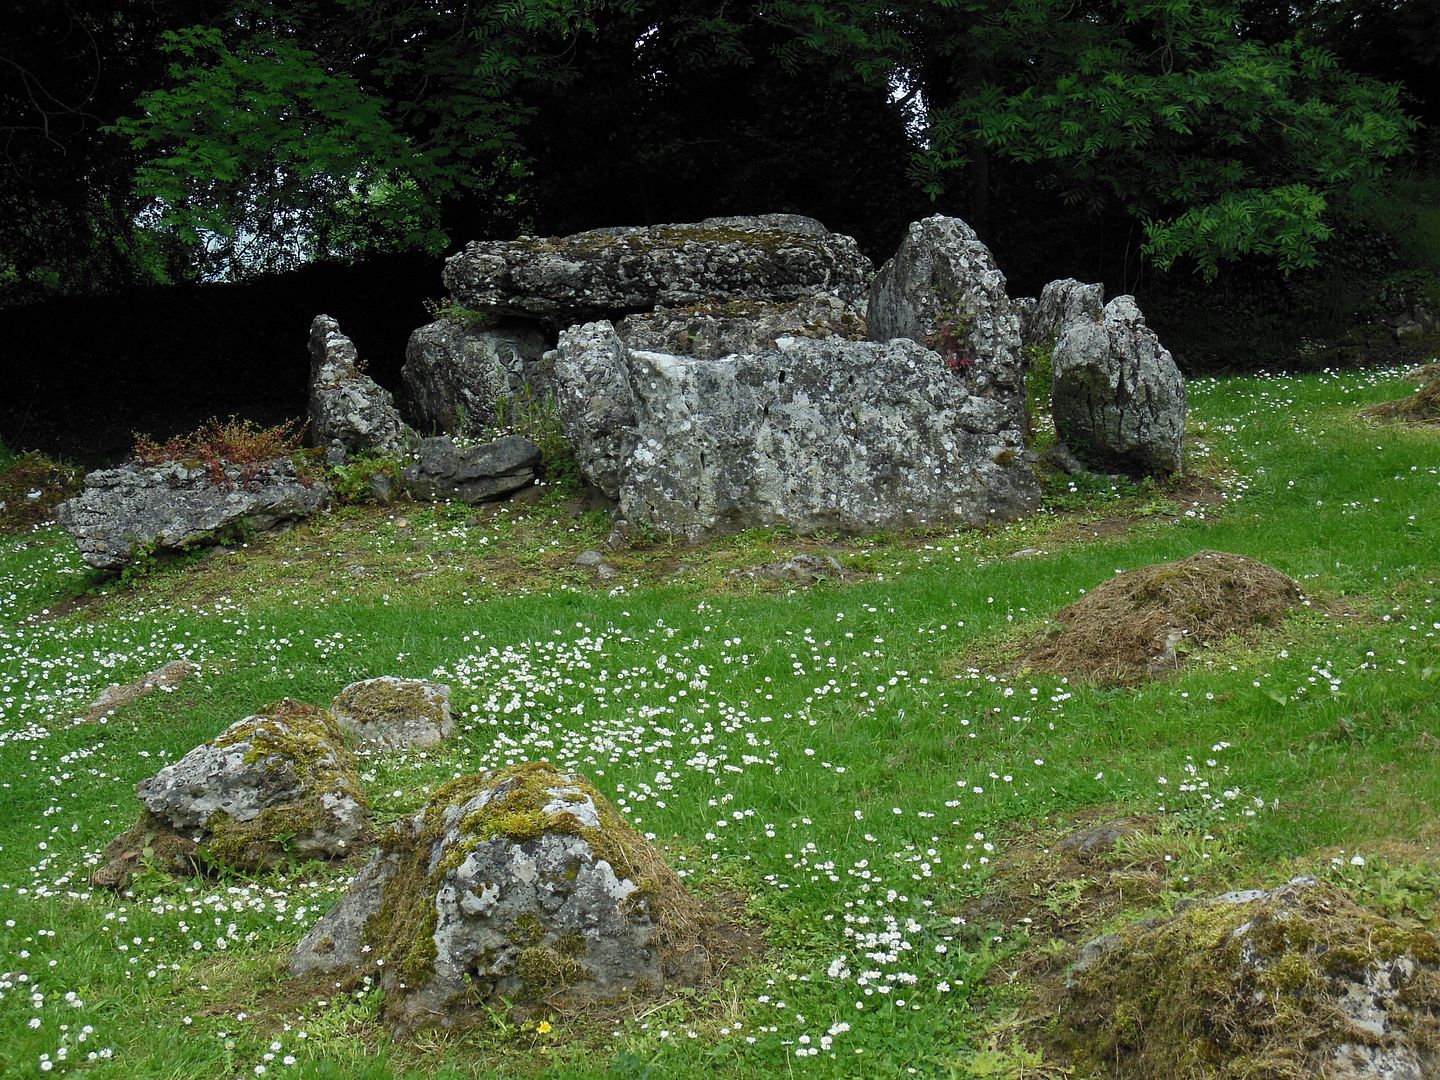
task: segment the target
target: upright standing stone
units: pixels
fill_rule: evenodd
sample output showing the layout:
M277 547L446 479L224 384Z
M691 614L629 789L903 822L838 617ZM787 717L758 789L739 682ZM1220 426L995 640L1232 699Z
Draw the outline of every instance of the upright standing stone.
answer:
M346 455L365 454L398 454L404 451L414 437L395 407L392 396L357 368L358 354L353 342L341 332L338 323L328 315L318 315L312 323L309 341L311 372L309 397L310 439L314 444Z
M1146 324L1132 296L1120 296L1105 305L1102 318L1078 317L1063 327L1053 355L1052 411L1058 438L1089 466L1136 474L1168 474L1181 470L1186 416L1185 382L1173 359Z
M1025 429L1024 380L1025 365L1021 347L1019 320L1006 291L1006 281L988 249L964 220L938 215L911 224L895 256L877 272L870 290L868 313L869 336L876 342L905 337L939 351L970 394L991 399L1005 410L1013 427Z

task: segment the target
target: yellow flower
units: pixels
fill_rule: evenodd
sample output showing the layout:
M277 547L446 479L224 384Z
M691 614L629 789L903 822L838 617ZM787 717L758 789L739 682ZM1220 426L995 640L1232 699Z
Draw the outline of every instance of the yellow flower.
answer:
M537 1033L543 1035L550 1033L553 1029L549 1021L543 1020L539 1022L536 1028Z

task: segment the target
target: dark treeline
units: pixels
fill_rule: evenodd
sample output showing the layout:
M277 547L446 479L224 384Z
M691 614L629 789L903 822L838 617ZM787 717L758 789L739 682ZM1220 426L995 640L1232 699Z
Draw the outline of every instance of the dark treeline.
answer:
M719 3L670 0L521 0L505 4L408 0L119 0L13 0L0 6L0 323L4 436L69 423L51 403L59 386L111 402L168 401L224 411L230 390L287 401L304 372L304 323L322 309L343 319L386 380L409 328L424 320L419 299L438 294L440 257L470 239L771 211L803 212L856 237L877 263L889 256L907 222L936 211L966 217L994 249L1017 294L1069 274L1139 295L1190 367L1236 366L1236 341L1265 344L1241 324L1345 327L1382 302L1391 276L1440 270L1440 186L1426 170L1440 108L1440 13L1430 0L1369 0L1357 4L1098 0ZM1236 338L1214 346L1218 306Z

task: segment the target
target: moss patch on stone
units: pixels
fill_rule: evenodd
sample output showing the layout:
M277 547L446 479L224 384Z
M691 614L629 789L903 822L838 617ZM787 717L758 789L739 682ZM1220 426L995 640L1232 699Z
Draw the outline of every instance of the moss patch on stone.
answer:
M56 506L62 501L78 493L83 485L79 470L57 462L38 452L28 452L0 465L0 536L21 534L53 520Z
M1035 670L1081 678L1108 685L1129 685L1179 669L1189 652L1231 637L1274 625L1300 606L1303 596L1296 582L1269 566L1239 555L1203 550L1183 560L1136 569L1109 579L1057 614L1058 627L1034 644L1023 662Z
M1036 1004L1040 1016L1054 1016L1046 1036L1052 1047L1084 1069L1122 1080L1167 1076L1180 1080L1297 1080L1325 1075L1338 1049L1348 1045L1410 1057L1428 1067L1440 1067L1440 946L1430 932L1400 926L1366 913L1336 887L1312 883L1286 886L1249 902L1212 901L1193 905L1171 919L1135 923L1087 946L1068 978ZM1355 1022L1355 1005L1341 1000L1338 989L1383 970L1380 980L1395 991L1383 1032Z

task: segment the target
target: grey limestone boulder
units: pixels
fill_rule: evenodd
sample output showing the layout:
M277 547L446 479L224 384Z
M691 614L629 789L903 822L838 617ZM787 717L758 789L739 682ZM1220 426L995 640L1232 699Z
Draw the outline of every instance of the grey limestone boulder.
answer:
M697 223L600 229L565 237L473 242L447 261L443 280L458 304L477 310L541 320L557 330L596 317L730 299L785 301L821 294L833 295L850 304L860 302L873 269L852 238L829 232L817 220L793 215L769 214L760 216L712 218Z
M583 477L610 499L618 498L623 465L635 442L636 402L630 385L629 352L613 325L605 321L574 326L560 334L555 363L558 413Z
M433 747L453 735L455 725L451 713L449 686L426 681L383 676L347 685L337 696L331 706L331 712L342 731L359 741L390 748Z
M475 446L460 446L450 438L439 436L422 440L401 475L402 486L411 497L420 501L437 501L451 499L471 504L499 498L532 484L537 477L542 454L535 444L516 434Z
M616 324L616 331L627 348L709 358L773 349L780 338L788 336L822 338L833 336L860 341L867 337L864 311L833 296L814 296L784 303L737 300L677 308L663 308L653 312L633 314Z
M353 342L341 332L338 323L328 315L317 315L312 323L309 340L311 367L309 394L310 438L314 445L337 450L345 455L366 454L400 454L413 440L413 434L401 418L391 395L357 368L358 354Z
M1189 1075L1198 1060L1206 1063L1206 1075L1254 1075L1255 1064L1264 1062L1263 1076L1322 1076L1330 1080L1423 1080L1440 1074L1440 946L1432 933L1387 920L1359 908L1346 894L1311 877L1298 877L1277 888L1240 890L1188 905L1170 918L1148 919L1085 944L1066 978L1064 999L1055 1013L1056 1034L1082 1062L1127 1076Z
M586 477L618 494L622 519L686 538L765 525L784 525L802 532L837 530L850 533L947 521L978 522L1013 518L1034 506L1039 490L1023 455L1022 433L1010 408L990 398L973 394L937 354L911 341L871 342L782 338L774 350L709 359L627 350L609 323L598 322L562 334L557 365L563 384L595 386L598 392L578 393L561 415Z
M991 399L1007 413L1013 426L1025 428L1024 381L1025 366L1020 337L1020 322L1006 291L1006 282L991 253L966 222L957 218L936 215L911 224L895 256L878 271L871 286L868 303L868 334L876 342L905 337L940 351L970 394Z
M114 841L105 853L105 862L92 878L97 885L121 888L149 853L167 870L187 874L214 864L247 873L271 868L287 856L342 858L352 853L367 830L366 801L338 726L327 710L286 699L234 723L215 739L199 746L136 786L143 808L137 825Z
M408 341L402 374L409 417L420 429L457 435L478 431L497 421L497 401L529 390L541 396L552 388L543 358L550 345L538 326L514 320L483 328L468 328L444 318L415 330Z
M262 531L297 522L315 512L328 500L329 490L322 484L301 477L289 459L278 459L258 465L225 465L218 478L207 468L191 468L176 462L151 467L132 464L87 474L84 491L57 507L57 519L73 537L85 562L104 571L123 569L141 550L151 553L175 552L213 541L228 530Z
M1169 474L1181 469L1187 405L1184 379L1171 356L1148 327L1132 296L1119 296L1106 304L1099 319L1088 308L1062 326L1053 351L1052 413L1058 438L1087 464L1097 468L1139 474Z
M1104 318L1104 304L1103 285L1089 284L1070 278L1052 281L1044 287L1039 298L1025 317L1022 337L1025 345L1051 350L1070 323L1082 320L1093 322Z
M701 944L702 909L656 852L583 777L537 763L455 780L438 790L423 811L396 827L336 907L316 924L292 953L290 972L353 978L376 971L385 990L385 1018L398 1029L467 1025L503 1004L552 1007L662 989L706 974L709 964Z

